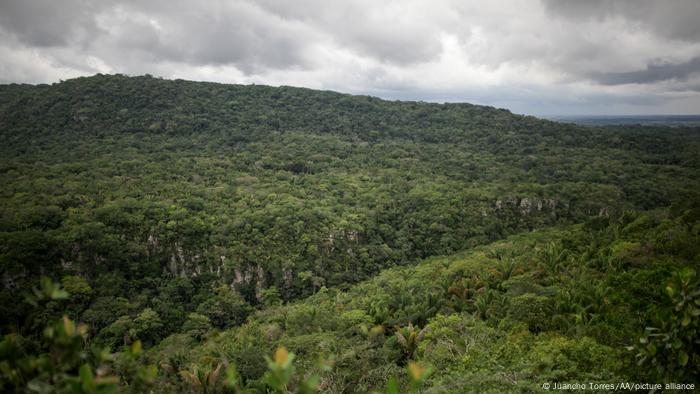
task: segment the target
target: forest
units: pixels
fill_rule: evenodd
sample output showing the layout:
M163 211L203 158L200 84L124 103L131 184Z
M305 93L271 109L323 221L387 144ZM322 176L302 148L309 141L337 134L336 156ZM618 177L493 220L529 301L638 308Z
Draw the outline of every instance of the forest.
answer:
M544 392L543 383L598 383L639 382L699 385L700 374L700 128L628 125L589 127L516 115L504 109L467 104L396 101L300 88L224 84L98 74L47 85L0 84L0 317L0 392L84 393L133 392L267 393Z

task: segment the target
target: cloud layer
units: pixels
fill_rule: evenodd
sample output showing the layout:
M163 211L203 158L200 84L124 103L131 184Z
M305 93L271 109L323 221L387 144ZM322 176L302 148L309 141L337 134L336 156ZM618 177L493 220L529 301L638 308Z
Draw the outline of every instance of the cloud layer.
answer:
M240 83L282 84L374 95L386 98L437 101L463 101L500 106L520 113L541 114L670 113L698 113L700 98L700 4L697 0L656 1L644 0L458 1L404 1L244 0L178 1L6 0L0 3L0 82L44 82L97 73L153 74L165 77Z

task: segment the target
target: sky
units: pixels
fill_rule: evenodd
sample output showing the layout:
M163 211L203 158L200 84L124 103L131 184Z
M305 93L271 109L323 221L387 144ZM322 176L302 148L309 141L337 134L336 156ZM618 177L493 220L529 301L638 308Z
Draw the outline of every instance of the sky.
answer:
M700 0L477 0L344 0L210 0L188 1L172 0L128 1L78 0L1 0L0 5L0 83L48 83L96 73L149 74L166 78L231 83L299 86L393 99L438 102L467 102L506 108L516 113L536 115L700 114Z

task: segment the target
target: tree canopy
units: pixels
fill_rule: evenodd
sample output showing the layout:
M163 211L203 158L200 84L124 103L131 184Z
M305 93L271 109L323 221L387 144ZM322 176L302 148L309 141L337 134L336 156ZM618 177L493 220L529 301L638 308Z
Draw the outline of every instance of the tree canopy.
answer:
M299 88L231 85L100 74L49 85L0 85L0 270L4 286L0 292L3 345L40 360L56 340L44 337L44 328L60 324L72 350L87 352L81 342L116 354L115 359L78 357L50 375L68 379L109 364L120 387L145 388L159 381L163 391L187 391L220 382L215 391L317 387L327 392L384 390L387 384L438 392L452 389L534 390L540 380L681 379L697 381L696 303L675 304L696 296L700 189L700 129L647 126L586 127L553 122L477 105L393 101ZM32 290L50 292L39 302L23 301ZM296 355L290 358L264 359L284 347ZM2 389L28 383L19 378L2 381ZM49 378L38 369L16 376ZM0 351L11 366L18 361Z

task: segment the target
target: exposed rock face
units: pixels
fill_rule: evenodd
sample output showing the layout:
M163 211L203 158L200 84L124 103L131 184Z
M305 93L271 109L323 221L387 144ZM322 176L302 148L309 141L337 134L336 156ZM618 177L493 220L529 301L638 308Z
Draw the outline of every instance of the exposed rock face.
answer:
M522 215L528 215L537 212L547 212L555 214L560 204L558 200L547 198L539 198L525 197L521 198L517 197L504 197L506 198L496 200L494 204L494 211L501 211L510 208L517 207L518 212Z
M243 275L242 271L237 267L235 268L234 269L234 277L232 285L235 289L235 287L249 281L249 277Z
M359 243L362 237L362 233L356 230L346 229L341 229L337 230L333 230L329 232L324 241L327 251L332 252L336 247L337 243L348 242Z
M239 291L244 289L252 297L261 298L263 290L273 281L279 286L290 288L295 285L296 274L292 268L281 269L281 277L272 278L266 264L261 262L239 261L234 257L228 256L228 249L223 246L209 246L207 250L190 250L181 243L165 242L152 233L147 236L147 244L156 257L158 254L167 256L167 269L172 275L189 276L197 276L207 272L230 278L230 286ZM480 216L486 218L495 216L503 221L509 228L532 229L543 225L555 223L560 216L568 214L569 204L558 199L538 196L511 196L501 197L492 202L491 206L483 205L478 208ZM321 254L330 254L345 255L349 259L355 258L356 249L354 245L363 242L363 234L359 229L340 226L335 228L330 228L317 245ZM606 216L607 210L602 208L598 214Z
M526 215L530 213L532 209L533 205L532 201L528 198L524 198L520 200L519 208L520 206L520 212L522 215Z
M551 225L555 223L559 217L566 215L569 209L569 205L565 202L552 198L507 196L494 201L490 215L494 215L502 222L514 228L526 229L530 230L543 225Z
M266 287L265 272L261 265L258 264L255 268L256 279L257 278L255 290L255 295L258 301L262 301L262 292Z
M345 233L345 237L348 241L357 242L358 242L359 238L359 232L354 230L346 230Z
M293 275L292 270L288 268L284 268L283 271L283 275L285 286L290 287L292 286L293 282Z
M332 231L331 233L329 233L325 240L326 246L327 251L332 252L335 248L335 235Z
M234 277L230 287L235 290L236 290L254 283L255 289L255 296L258 300L262 300L262 292L267 286L266 274L264 268L259 264L253 266L249 266L244 268L238 267L233 268L233 273Z
M193 274L195 272L188 272L189 270L187 268L188 262L185 257L184 248L177 242L175 242L172 248L173 250L170 257L170 262L169 267L172 275L179 275L183 277Z

